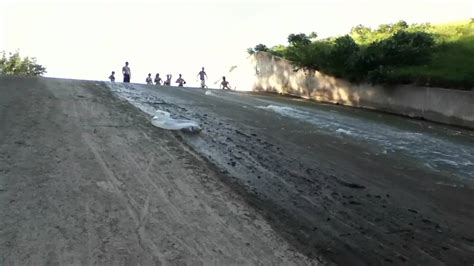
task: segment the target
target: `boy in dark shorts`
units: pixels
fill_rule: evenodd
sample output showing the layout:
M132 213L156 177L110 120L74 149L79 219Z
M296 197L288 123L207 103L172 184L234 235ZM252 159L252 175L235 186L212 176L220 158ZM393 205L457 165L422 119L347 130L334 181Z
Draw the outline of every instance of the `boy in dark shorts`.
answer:
M123 78L123 82L126 83L130 83L130 79L131 75L130 67L128 65L130 64L127 62L125 62L125 66L122 68Z

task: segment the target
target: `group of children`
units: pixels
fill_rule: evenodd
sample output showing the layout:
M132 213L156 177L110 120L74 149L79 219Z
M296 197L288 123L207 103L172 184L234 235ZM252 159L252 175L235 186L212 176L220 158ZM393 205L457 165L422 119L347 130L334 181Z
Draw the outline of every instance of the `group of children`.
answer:
M152 84L159 85L171 86L171 82L172 76L171 74L167 74L165 80L162 80L158 72L153 80L150 72L145 80L147 85L154 85ZM131 72L127 61L122 69L122 73L124 77L123 80L124 83L130 83ZM201 88L207 88L207 85L205 83L205 79L207 79L207 75L205 71L203 66L202 69L197 75L200 79L201 83ZM230 90L230 84L223 75L220 87L222 89L226 89ZM182 87L187 82L183 79L180 73L179 76L175 83L177 83L178 87ZM111 82L115 82L115 73L113 70L109 78Z
M172 76L171 74L167 74L165 80L162 80L159 74L160 73L157 73L153 81L153 78L152 80L151 73L149 73L147 78L146 79L146 84L149 85L153 85L154 82L156 86L157 85L162 85L171 86L171 82ZM181 74L179 74L179 78L176 81L177 84L178 82L178 86L181 87L185 84L186 84L186 81L183 79Z

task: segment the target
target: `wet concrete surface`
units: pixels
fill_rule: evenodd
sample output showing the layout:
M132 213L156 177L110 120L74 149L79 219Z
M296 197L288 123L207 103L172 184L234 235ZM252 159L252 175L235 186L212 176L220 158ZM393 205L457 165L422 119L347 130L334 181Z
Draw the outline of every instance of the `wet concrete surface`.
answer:
M409 148L430 153L438 147L420 147L435 142L409 141L404 149L390 149L389 145L402 138L400 134L417 134L417 139L435 138L449 148L469 154L474 142L473 132L364 110L321 104L271 95L195 89L115 84L111 88L118 96L128 100L150 114L155 110L167 111L177 118L191 119L200 123L204 129L198 134L179 134L181 140L221 171L220 178L245 197L253 206L261 211L276 230L298 249L310 256L321 256L338 264L349 265L378 264L430 264L471 265L474 261L474 199L472 170L468 156L464 168L456 165L446 171L443 165L430 165L434 159L411 152ZM361 131L390 126L384 134L394 137L384 144L371 139L351 138L344 127L327 132L327 123L310 122L272 111L271 106L319 115L323 112L339 113L333 120L360 119L370 127L360 127Z

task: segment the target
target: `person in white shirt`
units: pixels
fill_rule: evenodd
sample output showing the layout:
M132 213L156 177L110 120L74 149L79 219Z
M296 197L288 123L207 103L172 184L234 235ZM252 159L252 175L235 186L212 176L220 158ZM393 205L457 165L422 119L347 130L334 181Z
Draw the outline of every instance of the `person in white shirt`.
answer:
M160 76L159 77L159 73L157 73L155 77L154 81L156 85L161 85L162 80Z
M204 72L204 67L202 67L202 69L198 74L199 77L201 82L201 88L205 88L207 87L205 83L205 79L207 79L207 75L205 71Z
M109 75L109 79L111 82L115 82L115 75L114 77L115 73L116 72L112 71L110 77Z
M125 62L125 66L122 68L123 78L123 82L126 83L130 83L131 73L129 65L128 67L129 63L127 62Z
M178 87L183 87L183 84L186 84L186 81L183 79L181 74L179 74L179 77L176 81L177 84L178 82Z

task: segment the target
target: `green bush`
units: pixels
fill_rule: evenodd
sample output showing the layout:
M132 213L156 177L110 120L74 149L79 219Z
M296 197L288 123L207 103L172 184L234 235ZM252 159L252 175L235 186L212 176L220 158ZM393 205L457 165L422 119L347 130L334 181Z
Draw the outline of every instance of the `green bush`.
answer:
M36 59L28 57L22 58L21 57L18 51L14 53L9 53L8 58L3 50L0 60L0 73L6 75L20 75L37 76L42 75L46 73L46 68L36 63Z
M376 64L380 65L389 66L418 65L428 63L432 54L434 43L434 39L431 34L423 32L407 32L401 31L388 38L379 42L375 42L367 47L368 51L373 50L373 53L376 57Z
M266 45L262 44L259 44L254 47L256 48L248 48L247 51L250 55L254 54L256 52L269 52L270 50Z
M388 80L386 72L392 67L410 65L417 65L429 62L432 48L434 44L434 40L429 34L421 32L407 32L399 31L387 39L373 43L367 47L359 46L351 36L347 35L331 40L324 40L311 43L304 42L298 37L298 41L294 41L287 48L283 54L288 59L295 65L297 69L301 68L319 71L339 77L344 77L354 81L361 81L365 80L377 83L382 83Z
M327 71L331 74L337 77L342 77L350 75L351 71L351 63L359 51L360 48L351 37L352 36L347 35L339 37L334 40L334 43L331 47L329 54L327 58Z
M273 46L268 52L275 56L282 57L286 58L286 47L282 45L276 45L278 46Z
M288 43L292 46L306 46L312 43L308 36L305 35L307 34L301 33L299 34L290 34L288 37Z
M327 63L330 54L331 46L329 43L323 42L313 42L313 43L306 45L289 46L285 52L285 57L292 62L296 70L298 69L317 70L322 71L325 67Z
M433 52L434 43L434 39L430 34L423 32L411 32L399 31L387 39L377 42L372 43L355 56L350 63L347 75L352 81L361 81L366 80L373 84L380 83L405 83L407 80L401 77L397 80L392 73L393 68L405 66L415 66L429 63Z

